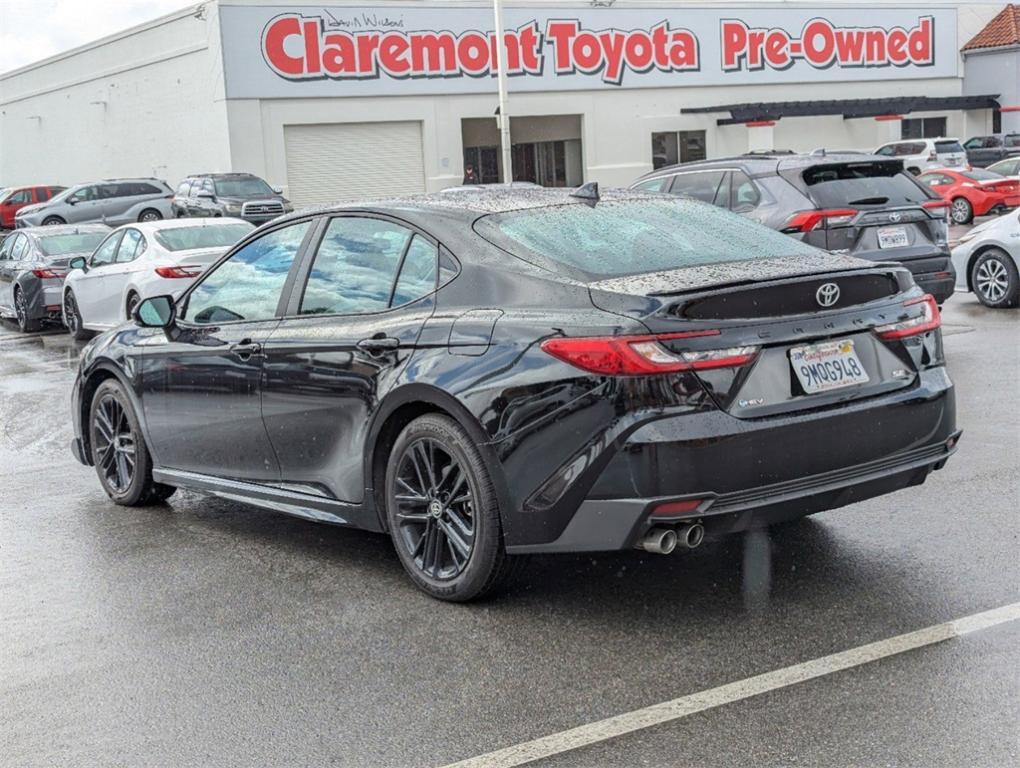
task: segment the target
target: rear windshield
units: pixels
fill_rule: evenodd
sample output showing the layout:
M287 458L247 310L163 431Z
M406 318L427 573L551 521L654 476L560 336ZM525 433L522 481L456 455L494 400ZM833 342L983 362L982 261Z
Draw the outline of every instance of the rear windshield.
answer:
M37 238L40 250L47 256L57 256L75 253L83 253L92 252L95 248L109 233L101 231L84 233L41 236Z
M805 170L802 175L809 198L822 208L834 208L878 206L900 206L923 203L933 197L910 176L891 163L850 163L852 164L817 166Z
M978 181L994 180L1004 178L1002 174L993 171L982 169L974 169L969 171L961 172L961 175L967 178Z
M787 236L712 205L692 200L675 198L603 201L594 206L571 204L489 215L476 222L476 230L481 236L519 258L535 263L550 260L578 270L595 279L711 264L795 255L816 255L818 250Z
M934 143L936 154L956 153L962 153L965 151L959 142L954 140L955 141L937 141Z
M229 197L275 196L275 194L266 182L258 178L244 178L240 179L218 179L214 180L215 191L218 196Z
M214 225L179 227L158 230L154 235L155 239L161 246L170 251L177 251L218 247L228 247L234 244L250 231L254 230L254 225L244 222L237 222Z

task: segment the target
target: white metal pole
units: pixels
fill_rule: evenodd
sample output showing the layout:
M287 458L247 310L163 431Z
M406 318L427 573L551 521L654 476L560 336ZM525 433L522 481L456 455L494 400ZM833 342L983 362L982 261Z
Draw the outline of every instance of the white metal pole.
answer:
M508 113L507 102L506 76L504 68L504 55L505 48L502 0L493 0L496 36L495 57L495 63L498 85L499 114L497 116L497 124L499 128L502 158L503 183L509 183L513 181L510 127L510 117Z

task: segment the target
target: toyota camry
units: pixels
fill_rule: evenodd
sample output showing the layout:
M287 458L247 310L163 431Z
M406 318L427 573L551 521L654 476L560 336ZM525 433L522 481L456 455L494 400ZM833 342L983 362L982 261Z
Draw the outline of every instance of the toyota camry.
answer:
M801 517L920 484L957 448L953 386L944 364L938 307L902 267L827 253L704 202L629 191L602 192L591 183L577 190L498 189L346 205L290 215L245 237L180 296L149 297L134 310L134 321L96 337L83 351L74 391L75 456L96 469L102 488L117 505L160 503L182 487L308 518L387 533L412 581L435 598L464 601L494 590L525 554L636 549L659 553L698 545L703 538Z

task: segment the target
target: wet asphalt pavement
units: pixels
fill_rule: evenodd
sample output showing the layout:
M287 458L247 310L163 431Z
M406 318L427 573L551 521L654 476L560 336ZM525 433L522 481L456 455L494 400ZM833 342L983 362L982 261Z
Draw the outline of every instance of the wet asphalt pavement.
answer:
M953 298L945 308L946 348L964 435L959 453L924 485L778 529L745 561L745 538L709 542L693 553L663 557L634 553L536 558L510 592L480 605L438 604L412 588L386 538L294 519L195 494L180 493L166 506L133 510L116 507L103 495L92 469L76 465L70 454L69 394L78 349L63 332L20 337L9 323L0 323L0 766L247 766L264 765L437 766L620 713L1020 600L1020 312L984 310L969 294ZM1006 766L1020 764L1020 622L1014 622L712 710L535 763L541 766Z

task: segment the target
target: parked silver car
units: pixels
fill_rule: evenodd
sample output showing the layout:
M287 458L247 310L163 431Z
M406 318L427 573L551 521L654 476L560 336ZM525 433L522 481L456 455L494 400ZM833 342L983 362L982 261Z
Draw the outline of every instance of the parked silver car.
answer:
M152 178L136 178L132 179L113 179L73 186L45 202L20 208L15 217L15 228L21 228L48 225L99 222L114 226L141 221L153 221L171 217L171 200L174 194L164 181Z
M109 232L109 228L101 224L55 226L23 229L11 233L0 245L0 317L6 316L17 320L20 330L24 332L37 331L44 321L61 322L62 286L68 270L68 262L72 257L90 254Z

